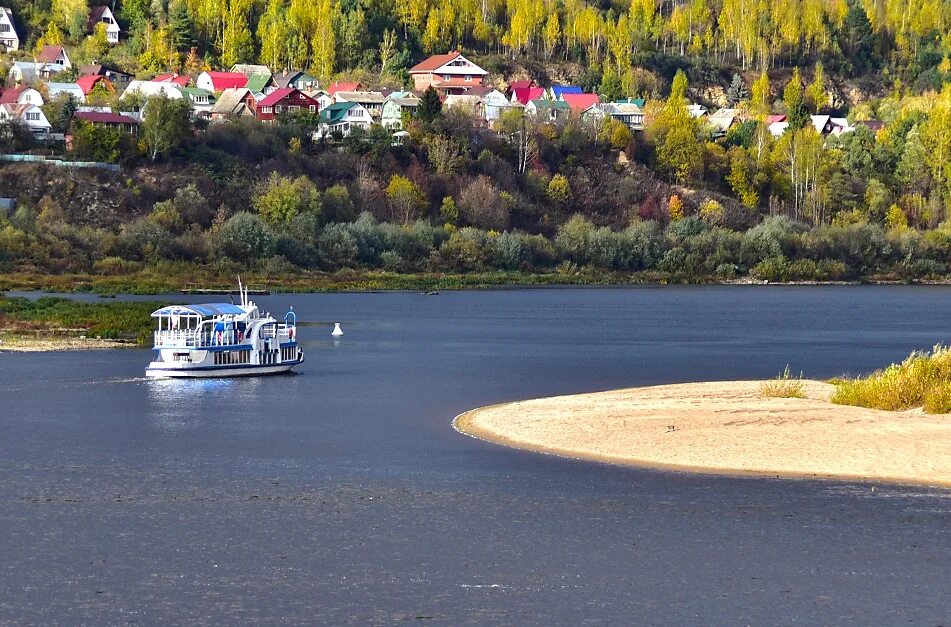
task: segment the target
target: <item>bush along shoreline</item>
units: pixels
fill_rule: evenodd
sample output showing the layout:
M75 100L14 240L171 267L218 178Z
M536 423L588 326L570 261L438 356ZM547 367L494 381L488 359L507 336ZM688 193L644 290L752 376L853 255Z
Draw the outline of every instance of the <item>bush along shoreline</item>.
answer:
M146 345L151 339L153 326L150 314L164 303L115 301L111 302L84 302L56 297L41 297L35 300L19 297L0 296L0 350L8 346L29 345L54 347L59 344L75 348L82 347L78 340L107 341L109 346L128 344Z

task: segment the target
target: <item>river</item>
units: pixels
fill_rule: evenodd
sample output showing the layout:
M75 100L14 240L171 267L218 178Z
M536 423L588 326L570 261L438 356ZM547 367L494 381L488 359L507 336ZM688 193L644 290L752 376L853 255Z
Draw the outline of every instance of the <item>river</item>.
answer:
M411 621L529 624L948 623L951 611L951 491L937 489L839 482L703 476L616 467L509 450L460 435L451 429L452 417L472 407L522 398L658 383L770 377L786 367L814 378L866 372L951 338L951 288L880 286L792 287L708 287L553 289L474 292L275 295L257 299L275 314L294 304L307 359L296 375L255 379L151 382L142 378L147 349L0 355L0 623L269 622L357 624ZM331 338L332 322L342 322L344 337Z

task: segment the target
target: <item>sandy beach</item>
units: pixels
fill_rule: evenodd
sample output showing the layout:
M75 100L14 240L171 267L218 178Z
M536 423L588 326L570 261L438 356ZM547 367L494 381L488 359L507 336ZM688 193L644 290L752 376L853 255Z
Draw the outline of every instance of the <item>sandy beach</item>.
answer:
M134 345L133 343L115 340L78 337L57 337L35 338L18 335L0 334L0 352L40 352L76 350L127 348Z
M891 412L836 405L828 401L834 386L816 381L805 381L805 399L764 398L758 381L737 381L656 386L522 401L475 409L459 416L453 424L463 433L500 444L557 455L621 464L711 473L820 478L843 478L951 486L951 417L922 414L919 410Z

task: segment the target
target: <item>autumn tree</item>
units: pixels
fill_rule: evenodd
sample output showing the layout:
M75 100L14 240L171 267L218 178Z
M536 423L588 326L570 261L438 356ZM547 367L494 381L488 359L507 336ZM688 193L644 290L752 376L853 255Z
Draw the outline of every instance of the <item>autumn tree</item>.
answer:
M400 175L392 175L386 189L386 196L392 209L394 218L405 224L411 222L419 216L425 208L427 200L417 185L407 178Z

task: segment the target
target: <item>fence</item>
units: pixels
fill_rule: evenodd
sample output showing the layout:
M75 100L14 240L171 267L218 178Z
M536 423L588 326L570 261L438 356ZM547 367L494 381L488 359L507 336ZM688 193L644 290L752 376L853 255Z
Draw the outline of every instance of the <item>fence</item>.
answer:
M15 154L0 155L0 161L15 162L42 163L48 164L60 167L66 167L87 168L102 169L114 172L121 172L121 166L114 164L97 162L69 161L37 155Z

